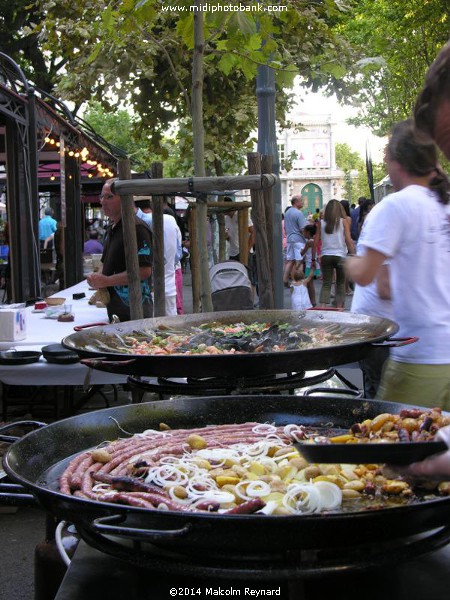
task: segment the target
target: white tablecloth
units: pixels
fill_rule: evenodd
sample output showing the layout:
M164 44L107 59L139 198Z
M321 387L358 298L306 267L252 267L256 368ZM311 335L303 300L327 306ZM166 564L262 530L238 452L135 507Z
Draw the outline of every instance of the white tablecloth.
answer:
M55 296L66 298L66 304L71 304L75 319L71 322L60 322L55 319L45 318L45 313L35 313L33 307L27 307L26 312L26 322L27 334L26 339L15 342L0 342L0 350L14 349L19 350L40 350L43 346L56 343L60 343L63 338L74 332L74 326L95 323L108 323L106 308L99 308L88 304L88 300L94 291L88 289L88 285L85 279L76 285L56 293ZM89 371L87 367L78 363L66 365L48 363L42 356L38 362L27 365L0 365L0 382L11 385L84 385ZM91 370L89 385L100 384L116 384L126 382L126 376ZM83 299L73 301L73 294L83 292L87 295Z
M98 308L94 305L89 305L88 301L90 297L94 292L88 288L87 280L85 280L75 285L57 293L53 296L66 298L66 304L70 304L76 320L69 322L60 322L55 319L46 318L45 313L36 313L33 306L26 308L26 328L27 334L25 339L15 342L0 342L0 350L12 348L20 349L25 349L31 346L41 345L39 347L54 343L60 343L64 337L74 332L74 326L100 322L107 323L108 320L106 308ZM78 300L73 300L73 294L84 293L87 295L82 299Z

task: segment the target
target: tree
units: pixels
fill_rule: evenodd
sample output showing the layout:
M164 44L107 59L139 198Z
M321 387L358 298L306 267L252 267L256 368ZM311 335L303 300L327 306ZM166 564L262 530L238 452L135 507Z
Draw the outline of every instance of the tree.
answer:
M68 6L60 0L41 0L42 9L46 11L46 21L38 26L39 34L49 50L69 57L67 73L58 81L58 90L62 96L78 103L93 96L106 107L113 110L118 101L128 101L140 119L140 126L149 129L149 149L165 158L168 153L162 142L171 124L185 123L191 119L191 82L194 23L195 12L187 0L178 1L178 12L168 12L167 5L157 0L130 0L114 3L103 0L81 0ZM223 170L222 161L231 163L237 148L241 148L257 125L255 78L258 64L268 62L277 69L278 98L278 119L281 124L292 99L284 90L299 71L308 85L334 84L345 72L344 61L349 52L348 45L333 34L329 22L336 12L335 0L313 5L305 0L295 0L288 4L289 10L277 13L229 12L209 12L204 14L204 51L203 118L205 126L205 165L208 172ZM241 4L249 8L256 5L245 0ZM218 2L217 5L229 6L230 2ZM270 4L263 0L260 5Z
M360 156L357 152L351 150L350 146L345 143L336 143L335 148L336 166L344 172L346 193L347 199L352 202L355 202L357 198L361 196L370 197L370 192L365 161ZM379 181L386 175L384 165L373 165L374 183ZM353 176L356 170L357 176Z
M50 54L45 52L35 25L42 23L45 15L41 8L40 3L32 0L0 0L0 48L2 52L10 56L22 69L26 77L42 90L51 93L56 82L57 75L64 66L66 61L64 55Z
M134 170L143 171L147 169L149 164L157 160L156 156L149 156L148 149L148 144L143 129L138 127L138 119L132 116L128 110L124 109L119 109L114 112L106 112L100 103L96 101L91 101L85 108L83 115L83 119L88 125L94 129L97 134L108 140L109 143L120 148L126 153Z
M449 16L447 0L430 0L413 3L408 0L352 0L349 10L338 15L336 30L352 44L354 48L359 48L360 59L355 62L353 70L348 73L342 82L346 94L353 93L352 103L360 109L359 117L350 120L354 125L366 124L377 135L385 135L394 123L411 116L414 103L423 82L425 73L441 47L447 42L449 35Z

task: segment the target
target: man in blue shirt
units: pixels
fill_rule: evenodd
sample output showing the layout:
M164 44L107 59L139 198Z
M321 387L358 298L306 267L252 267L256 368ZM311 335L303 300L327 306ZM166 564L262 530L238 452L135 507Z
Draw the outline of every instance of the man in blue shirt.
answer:
M40 219L39 224L39 234L40 248L43 249L44 247L45 240L54 235L57 229L57 221L52 217L53 211L51 208L46 208L44 217ZM52 249L53 247L53 238L47 242L47 248Z
M301 209L303 205L303 200L301 195L294 195L291 200L291 207L285 211L284 223L286 234L287 246L283 280L284 284L288 286L291 272L294 265L297 266L303 259L301 252L306 242L306 240L303 234L303 230L306 224L306 218Z

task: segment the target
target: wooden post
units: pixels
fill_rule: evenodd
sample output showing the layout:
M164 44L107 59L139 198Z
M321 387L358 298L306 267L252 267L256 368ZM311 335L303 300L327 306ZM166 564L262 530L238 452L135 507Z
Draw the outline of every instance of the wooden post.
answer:
M166 316L165 303L165 288L164 231L163 208L164 197L159 195L152 195L152 219L153 241L153 281L154 303L154 317ZM153 179L161 179L163 175L163 165L159 162L151 163L151 175Z
M226 248L225 215L222 211L217 214L217 219L219 230L219 262L224 262L227 258Z
M244 209L242 210L238 210L238 219L239 241L239 248L240 262L247 266L248 264L249 242L248 219L248 209Z
M278 179L274 174L263 174L260 173L246 176L201 177L183 178L169 178L156 180L148 179L137 179L125 181L119 181L115 183L115 193L123 194L146 195L167 195L175 193L191 192L206 193L217 191L252 189L261 189L275 185Z
M275 298L275 287L274 264L274 252L273 217L274 208L273 203L273 187L263 189L263 198L266 226L266 231L268 247L269 265L272 283L272 290ZM261 155L261 165L262 171L268 173L272 171L272 155Z
M191 272L191 279L193 303L193 312L196 313L200 312L200 295L199 264L198 239L197 230L197 215L196 213L197 209L196 205L192 205L189 217L190 260Z
M252 218L255 235L255 243L258 279L259 301L260 308L270 309L274 308L274 301L269 262L268 244L267 240L263 194L261 190L251 190ZM251 174L261 172L261 162L259 153L248 153L247 156L249 172Z
M121 194L121 207L123 226L123 231L125 258L128 280L130 311L131 320L143 319L142 295L141 292L141 284L139 271L138 254L136 232L136 223L134 201L133 195L128 194ZM129 159L120 159L118 162L118 171L120 179L131 179L131 174Z

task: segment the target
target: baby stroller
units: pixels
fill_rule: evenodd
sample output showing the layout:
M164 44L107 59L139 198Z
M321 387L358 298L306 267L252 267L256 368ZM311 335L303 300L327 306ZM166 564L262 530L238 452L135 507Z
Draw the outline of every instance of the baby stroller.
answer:
M248 310L253 309L253 304L251 290L251 285L248 273L247 267L238 261L227 261L217 264L210 268L210 273L212 300L214 311Z

